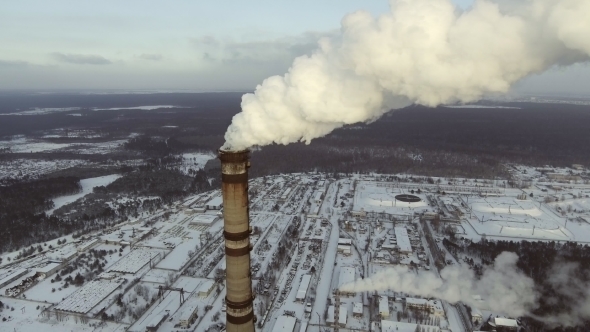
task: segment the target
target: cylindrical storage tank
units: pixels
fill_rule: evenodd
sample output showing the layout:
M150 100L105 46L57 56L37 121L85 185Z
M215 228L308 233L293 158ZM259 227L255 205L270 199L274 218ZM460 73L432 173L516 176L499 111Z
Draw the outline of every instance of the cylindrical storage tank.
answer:
M219 157L221 161L224 229L226 260L226 316L227 322L226 327L228 332L254 332L254 319L252 288L250 268L250 249L249 236L250 232L249 217L248 184L249 150L237 151L229 151L219 150Z

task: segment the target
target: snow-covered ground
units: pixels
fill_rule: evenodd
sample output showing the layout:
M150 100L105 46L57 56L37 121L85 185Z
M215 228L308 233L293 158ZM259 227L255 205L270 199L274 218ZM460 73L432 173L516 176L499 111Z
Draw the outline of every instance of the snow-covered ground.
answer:
M346 329L369 330L370 321L380 321L372 292L335 295L347 267L354 270L354 278L365 278L395 265L410 265L417 274L434 267L433 250L422 235L433 227L427 223L426 231L418 221L423 211L438 217L464 237L476 240L485 235L488 239L590 241L589 204L590 185L581 183L555 183L538 170L518 168L514 171L534 177L530 186L522 189L504 188L504 181L485 181L473 179L432 179L428 181L393 181L389 175L354 175L336 180L325 174L292 174L253 179L249 182L251 241L252 286L255 291L254 310L259 322L264 324L258 331L272 331L280 316L293 315L296 319L296 329L307 324L307 332L317 332L325 327L328 308L338 302L347 316ZM191 330L203 331L225 322L225 314L222 310L225 293L224 283L215 286L208 295L199 296L199 287L223 278L225 267L222 217L217 210L204 212L220 219L207 224L197 222L202 213L199 208L220 191L214 191L187 197L163 209L143 214L125 223L89 236L101 240L94 250L116 251L105 258L103 279L123 282L122 286L102 301L102 292L90 289L98 298L83 309L93 314L106 307L106 314L116 316L130 331L142 331L160 314L168 314L159 331L180 329L179 322L196 307L197 317L190 325ZM52 288L64 282L52 283L49 277L23 292L30 303L74 305L65 299L81 289L73 286L53 292ZM388 299L389 314L386 319L407 327L416 322L417 314L405 310L402 298L410 296L403 288L376 292ZM444 313L426 315L421 326L464 331L460 307L445 303ZM79 254L79 244L68 243L16 264L9 268L35 268L47 260ZM90 192L94 186L109 184L119 175L83 180L84 193ZM40 317L36 308L25 307L31 314L20 320L38 326L55 324ZM201 167L212 154L188 154L183 157L191 168ZM178 291L167 291L162 299L155 299L159 286L181 287L186 291L182 305ZM422 200L415 203L405 203L395 199L395 195L413 193ZM303 277L311 279L304 300L298 300L297 296ZM461 265L462 260L445 251L445 259ZM361 303L363 315L354 317L352 311L356 303ZM150 255L139 255L132 252L154 252L160 255L150 263ZM406 228L407 240L399 238L403 232L395 232L396 227ZM339 240L350 240L350 249L339 247ZM411 251L402 252L399 245L408 241ZM87 272L84 266L79 266L68 275ZM76 198L56 198L60 206ZM367 211L367 216L353 215L351 211ZM76 323L62 327L76 331ZM569 171L555 170L557 174L568 176ZM122 303L116 303L117 294L122 294ZM6 303L25 300L8 298ZM18 284L21 280L14 280L7 288ZM312 313L304 310L309 301ZM71 323L75 316L65 316ZM0 275L4 276L7 269L2 268ZM35 274L33 269L26 276Z
M82 191L76 194L70 195L61 196L53 199L54 207L46 212L49 215L53 213L53 211L67 204L74 202L79 199L92 192L94 187L102 186L106 186L122 176L118 174L110 175L92 178L84 179L80 181L82 187Z

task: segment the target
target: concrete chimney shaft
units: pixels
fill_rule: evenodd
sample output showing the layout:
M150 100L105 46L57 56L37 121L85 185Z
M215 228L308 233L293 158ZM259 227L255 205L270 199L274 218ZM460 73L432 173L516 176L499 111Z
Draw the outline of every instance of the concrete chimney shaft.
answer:
M226 260L226 315L227 323L226 327L228 332L253 332L255 319L253 309L253 298L250 265L250 249L249 236L250 232L249 217L248 184L249 150L237 151L227 151L219 150L219 157L221 161L224 229Z

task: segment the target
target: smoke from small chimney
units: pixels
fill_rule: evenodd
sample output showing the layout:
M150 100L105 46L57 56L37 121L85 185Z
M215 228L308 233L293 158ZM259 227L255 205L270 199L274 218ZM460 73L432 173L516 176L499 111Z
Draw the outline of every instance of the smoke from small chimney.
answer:
M339 36L320 40L318 49L310 56L297 57L285 76L272 76L257 87L255 93L244 95L241 102L242 112L236 115L226 133L224 149L239 150L255 145L284 144L300 141L309 142L347 124L373 121L392 109L400 108L415 103L430 106L456 102L465 103L475 101L490 93L505 93L517 81L529 75L542 72L554 66L563 66L590 60L590 0L531 0L527 1L479 0L466 12L455 7L450 0L390 0L390 13L375 17L364 11L358 11L343 17Z

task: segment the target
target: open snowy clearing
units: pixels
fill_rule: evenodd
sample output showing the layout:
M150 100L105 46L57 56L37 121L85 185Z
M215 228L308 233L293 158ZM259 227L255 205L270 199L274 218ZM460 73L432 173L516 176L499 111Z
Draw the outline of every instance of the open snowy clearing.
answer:
M53 213L57 209L67 204L74 202L79 199L92 192L94 187L102 186L106 186L121 177L121 175L117 174L110 175L92 178L81 180L80 183L82 187L82 192L76 194L63 196L59 197L53 199L54 207L46 212L49 215Z

